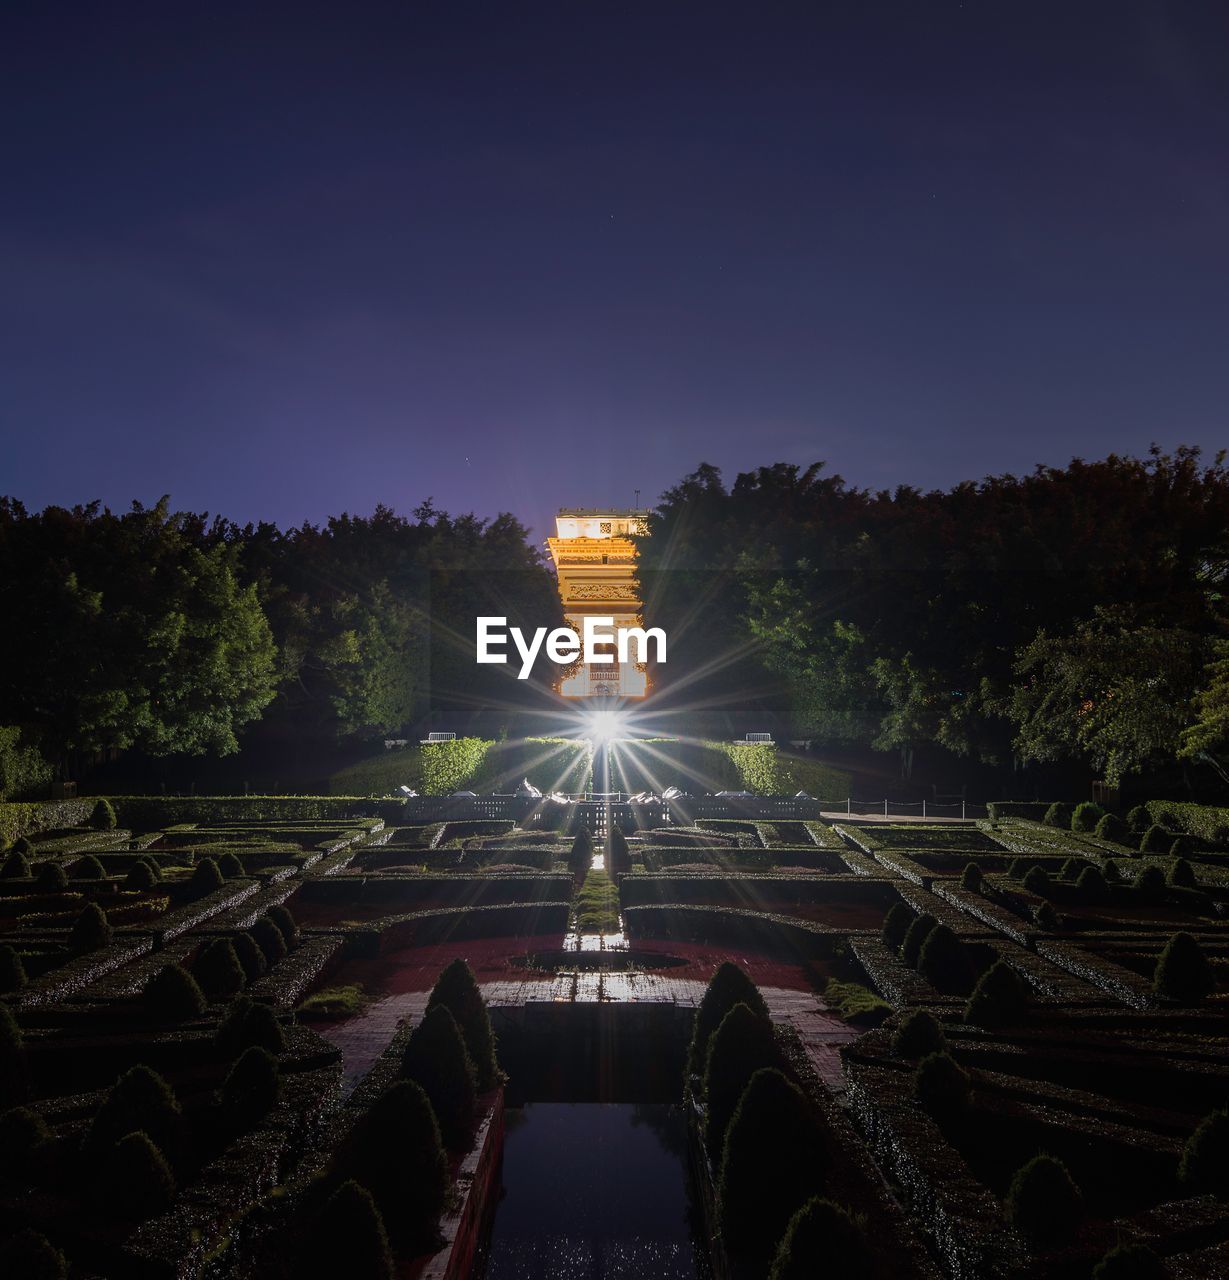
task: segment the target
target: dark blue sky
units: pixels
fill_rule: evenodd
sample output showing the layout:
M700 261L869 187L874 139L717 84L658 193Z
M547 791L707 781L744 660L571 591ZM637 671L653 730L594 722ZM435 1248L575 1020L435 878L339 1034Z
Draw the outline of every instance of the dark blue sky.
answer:
M429 494L448 509L513 510L540 528L557 505L629 503L637 486L647 500L705 459L733 472L770 461L824 459L855 484L940 486L990 473L1161 444L1229 442L1229 5L1168 0L850 0L788 4L619 3L71 4L9 0L0 24L0 484L29 505L172 495L177 505L287 523L386 502L407 510Z

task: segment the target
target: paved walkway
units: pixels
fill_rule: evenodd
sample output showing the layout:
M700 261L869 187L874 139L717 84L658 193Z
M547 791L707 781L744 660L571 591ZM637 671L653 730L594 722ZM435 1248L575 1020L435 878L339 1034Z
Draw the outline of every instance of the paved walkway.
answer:
M564 1002L667 1002L696 1008L708 984L698 979L674 977L667 973L560 973L551 978L537 975L480 984L484 997L490 1006L515 1005L539 1001ZM348 1093L366 1073L406 1019L417 1021L424 1013L429 991L421 988L413 991L394 991L375 1001L364 1013L343 1023L320 1025L320 1033L342 1051L345 1088ZM827 1010L821 998L811 991L760 986L773 1021L792 1024L823 1083L834 1093L843 1092L844 1085L838 1049L862 1033Z

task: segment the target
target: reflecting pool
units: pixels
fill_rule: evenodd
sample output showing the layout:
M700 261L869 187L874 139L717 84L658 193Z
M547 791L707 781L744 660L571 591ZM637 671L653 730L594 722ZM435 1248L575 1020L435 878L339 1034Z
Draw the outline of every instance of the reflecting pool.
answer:
M690 1207L685 1118L681 1108L658 1104L532 1103L508 1110L502 1174L504 1193L495 1213L490 1240L474 1274L482 1280L708 1280L709 1273Z

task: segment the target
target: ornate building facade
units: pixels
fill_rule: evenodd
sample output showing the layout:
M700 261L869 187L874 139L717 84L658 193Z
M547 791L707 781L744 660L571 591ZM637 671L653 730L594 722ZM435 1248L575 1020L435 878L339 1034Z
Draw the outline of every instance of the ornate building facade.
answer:
M568 625L581 632L585 616L610 616L615 627L642 626L640 590L636 575L636 547L631 535L643 532L647 511L564 508L556 515L557 535L546 540L557 572L560 593ZM608 664L579 664L565 672L558 689L563 696L574 698L602 697L643 698L648 692L644 663L614 663Z

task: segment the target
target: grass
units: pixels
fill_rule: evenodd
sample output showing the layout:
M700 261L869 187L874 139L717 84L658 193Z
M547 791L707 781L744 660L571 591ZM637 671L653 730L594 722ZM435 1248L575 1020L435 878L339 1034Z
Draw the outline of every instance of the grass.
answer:
M577 930L584 933L606 933L617 932L619 928L619 902L617 890L613 882L603 869L595 868L589 870L583 885L576 895L575 904L575 917Z
M328 1019L339 1019L357 1015L363 1011L370 1002L370 997L361 985L351 984L324 988L306 997L298 1006L297 1012L305 1018Z
M859 1025L878 1025L893 1011L891 1006L866 986L851 982L843 982L836 979L829 979L824 990L824 997L829 1006L835 1009L845 1021Z

